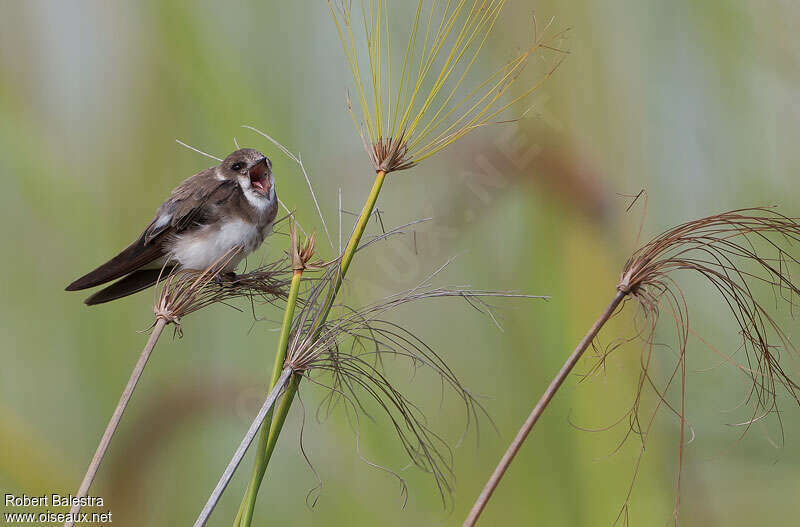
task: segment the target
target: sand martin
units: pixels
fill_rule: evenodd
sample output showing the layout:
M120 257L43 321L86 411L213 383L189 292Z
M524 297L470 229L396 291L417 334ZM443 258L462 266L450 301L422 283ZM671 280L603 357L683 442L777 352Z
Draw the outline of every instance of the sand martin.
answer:
M225 268L224 272L232 272L244 257L258 248L272 229L272 225L277 213L278 204L270 160L254 149L245 148L233 152L218 165L207 169L185 180L159 208L154 218L135 241L112 259L67 286L68 291L86 289L120 279L86 299L86 305L98 304L124 297L149 287L156 283L160 274L163 278L174 268L204 270L238 245L242 248Z

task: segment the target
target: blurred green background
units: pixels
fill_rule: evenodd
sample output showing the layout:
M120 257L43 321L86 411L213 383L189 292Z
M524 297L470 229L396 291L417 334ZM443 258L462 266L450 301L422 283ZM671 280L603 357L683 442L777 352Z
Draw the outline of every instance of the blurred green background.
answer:
M618 273L634 241L641 211L626 214L624 194L649 191L645 236L692 218L732 208L776 204L789 215L799 214L800 126L800 5L787 0L572 1L511 1L485 56L486 70L529 42L532 15L571 28L569 59L534 97L535 109L526 120L478 132L414 170L390 176L379 203L387 227L432 215L413 237L399 238L357 258L346 290L348 302L357 306L413 285L451 256L461 254L438 283L551 294L551 301L502 302L499 311L505 332L459 301L434 301L398 311L393 317L439 351L469 388L482 395L500 435L484 420L479 443L469 434L456 450L455 506L444 512L432 479L407 465L386 423L365 424L361 439L364 456L401 472L411 487L408 506L401 511L397 481L360 460L346 416L340 412L321 424L313 418L322 394L306 387L301 393L306 410L305 449L324 484L314 509L306 505L306 493L317 484L298 447L302 410L295 404L261 493L255 523L277 525L459 525L489 473L547 383L613 293ZM91 310L62 287L130 243L174 185L212 162L174 143L176 138L222 157L238 144L259 148L273 159L279 195L307 228L321 228L298 167L241 124L258 126L304 157L336 243L338 188L347 211L361 208L372 172L346 110L345 94L351 83L326 2L3 1L0 19L0 134L3 303L0 307L0 489L5 493L74 492L147 335L153 297L146 293ZM263 396L281 312L262 306L256 314L215 306L185 319L183 339L162 338L90 494L104 496L116 525L186 525L193 522ZM575 428L609 426L630 403L638 373L638 348L630 345L611 358L603 374L585 384L572 377L529 439L485 513L482 525L611 526L625 497L639 446L635 437L612 456L625 428L595 434ZM738 441L741 429L728 424L747 420L746 381L694 341L689 358L688 417L697 435L685 453L681 524L688 526L793 525L800 511L800 411L784 398L783 433L773 417ZM632 525L665 525L671 517L677 469L678 421L664 413L655 426L631 501ZM431 376L419 375L406 385L444 437L456 444L465 425L453 397L440 404L440 385ZM723 350L737 346L735 327L720 303L700 287L692 297L693 325ZM211 525L230 525L251 467L249 457L213 517ZM287 239L273 235L249 265L282 253ZM631 332L630 317L621 317L601 335L604 343ZM399 21L408 19L411 2L389 2ZM655 374L662 379L674 357L665 349ZM399 362L388 364L399 378L411 379L411 368ZM784 318L796 338L797 322ZM323 238L323 255L333 254Z

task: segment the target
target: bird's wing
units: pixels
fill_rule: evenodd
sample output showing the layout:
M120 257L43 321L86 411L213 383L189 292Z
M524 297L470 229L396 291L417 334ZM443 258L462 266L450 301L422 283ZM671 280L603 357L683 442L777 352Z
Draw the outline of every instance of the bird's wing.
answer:
M209 216L213 206L229 199L237 186L236 182L231 180L220 180L212 168L187 179L173 191L169 199L162 204L151 224L147 227L142 235L146 244L154 243L158 239L169 233L180 233L213 220Z
M198 227L214 219L211 212L215 205L229 199L237 184L231 180L219 180L212 168L189 178L176 188L168 200L161 205L155 217L138 239L110 260L67 286L68 291L90 288L124 276L164 256L166 252L164 241L172 234L178 234Z
M84 302L88 305L95 305L115 300L130 295L147 288L153 285L160 280L166 279L173 269L169 267L164 269L149 269L137 270L88 297Z

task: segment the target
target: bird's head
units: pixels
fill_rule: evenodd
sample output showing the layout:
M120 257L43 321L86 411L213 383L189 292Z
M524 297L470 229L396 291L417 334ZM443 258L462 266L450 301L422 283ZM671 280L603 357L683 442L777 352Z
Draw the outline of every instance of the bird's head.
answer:
M221 177L236 181L249 201L264 202L271 202L275 200L274 178L272 172L272 162L256 149L244 148L235 151L226 157L220 165Z

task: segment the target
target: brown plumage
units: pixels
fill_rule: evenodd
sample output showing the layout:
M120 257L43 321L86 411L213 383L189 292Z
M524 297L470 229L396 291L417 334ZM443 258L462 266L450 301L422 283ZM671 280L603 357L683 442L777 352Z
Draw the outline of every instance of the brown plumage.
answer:
M270 161L259 152L252 149L241 149L232 153L219 165L205 170L185 180L159 208L154 218L137 239L115 257L67 286L68 291L87 289L116 279L123 278L85 300L88 305L98 304L129 295L155 284L159 276L166 277L168 270L163 267L202 270L209 266L224 253L237 246L241 247L240 255L231 261L225 271L231 272L245 256L259 247L269 233L277 211L277 199Z

